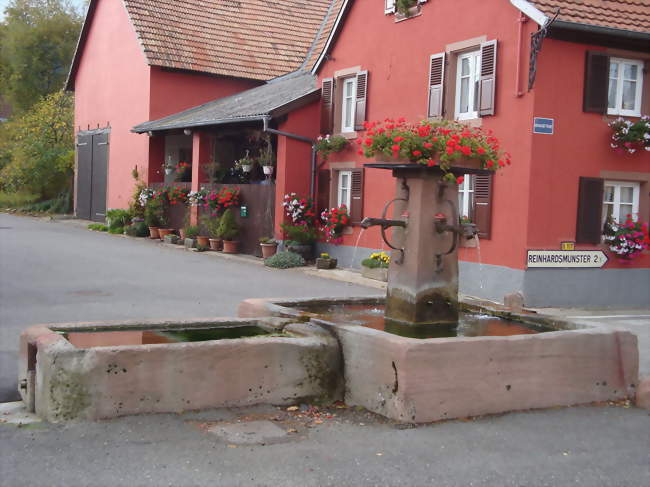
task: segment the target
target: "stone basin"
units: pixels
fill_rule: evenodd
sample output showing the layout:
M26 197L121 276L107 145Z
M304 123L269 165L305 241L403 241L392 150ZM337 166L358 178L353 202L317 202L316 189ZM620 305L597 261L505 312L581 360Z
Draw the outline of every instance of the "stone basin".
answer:
M163 322L146 322L76 323L33 326L21 334L19 371L20 393L28 408L50 422L103 419L132 414L175 412L221 407L236 407L262 403L282 405L309 400L340 397L340 353L337 342L322 327L289 319L269 318L256 320L227 318L221 319ZM226 330L229 336L238 336L238 328L245 337L214 339L214 332ZM197 339L201 341L179 341L179 334L186 340Z
M636 336L630 332L583 326L564 320L532 314L505 313L474 303L463 303L460 307L470 311L507 316L512 319L552 330L545 333L520 335L416 339L400 336L363 326L330 322L304 310L326 304L379 304L383 298L371 298L286 300L278 299L249 299L239 304L240 317L281 316L307 320L328 330L339 342L343 355L346 404L361 406L400 422L417 423L529 409L566 406L634 397L638 379L638 352Z

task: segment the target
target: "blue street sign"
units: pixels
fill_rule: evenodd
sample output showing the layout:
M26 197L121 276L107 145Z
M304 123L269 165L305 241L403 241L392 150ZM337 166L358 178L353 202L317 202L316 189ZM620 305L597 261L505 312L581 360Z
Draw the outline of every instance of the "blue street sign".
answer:
M544 134L554 134L554 119L548 118L534 117L533 133Z

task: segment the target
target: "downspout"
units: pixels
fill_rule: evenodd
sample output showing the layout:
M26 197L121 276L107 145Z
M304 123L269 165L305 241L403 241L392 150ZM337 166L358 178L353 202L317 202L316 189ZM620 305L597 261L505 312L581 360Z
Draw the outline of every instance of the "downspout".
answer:
M524 13L520 13L518 20L518 30L517 51L516 72L515 95L516 97L520 97L524 95L524 93L521 89L521 72L522 64L521 59L523 46L523 42L524 24L528 22L528 17Z
M283 136L306 143L311 144L311 166L310 189L310 197L314 200L316 199L315 190L316 168L317 153L315 140L299 135L270 128L269 125L270 117L267 116L263 118L263 131L269 133Z

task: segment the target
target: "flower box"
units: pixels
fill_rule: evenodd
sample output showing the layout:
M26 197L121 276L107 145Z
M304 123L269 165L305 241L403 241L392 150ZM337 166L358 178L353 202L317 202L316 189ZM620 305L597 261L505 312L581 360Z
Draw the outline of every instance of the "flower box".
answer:
M337 266L337 259L333 258L317 258L316 261L316 268L319 269L335 269Z
M387 282L388 280L388 268L371 268L363 266L362 269L362 275L363 277L380 281Z

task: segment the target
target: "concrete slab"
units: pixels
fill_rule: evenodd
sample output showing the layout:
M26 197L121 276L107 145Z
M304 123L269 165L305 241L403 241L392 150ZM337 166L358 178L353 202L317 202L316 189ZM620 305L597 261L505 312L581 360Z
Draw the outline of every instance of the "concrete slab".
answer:
M270 421L250 421L250 422L216 425L207 430L228 444L241 445L263 445L271 443L276 443L288 439L288 433L284 430Z
M0 406L0 423L5 423L9 424L22 425L38 423L42 422L41 418L32 413L28 412L22 400L17 402L1 403Z

